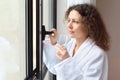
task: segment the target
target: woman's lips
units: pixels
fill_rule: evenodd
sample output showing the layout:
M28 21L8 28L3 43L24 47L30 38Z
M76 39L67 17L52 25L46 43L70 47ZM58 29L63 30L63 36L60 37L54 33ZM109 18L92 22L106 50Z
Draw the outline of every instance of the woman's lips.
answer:
M69 34L73 34L74 32L73 31L69 31Z

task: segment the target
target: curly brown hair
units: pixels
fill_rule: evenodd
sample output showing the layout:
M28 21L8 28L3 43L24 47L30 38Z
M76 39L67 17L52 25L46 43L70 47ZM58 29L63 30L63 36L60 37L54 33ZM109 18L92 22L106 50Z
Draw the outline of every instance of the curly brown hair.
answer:
M96 8L96 7L90 4L76 4L78 5L74 5L68 8L68 10L66 12L65 16L65 20L67 20L70 12L73 10L76 10L82 17L82 19L83 29L88 36L89 37L93 40L94 40L97 45L106 51L109 50L110 42L110 38L107 31L104 23L102 19L100 14Z

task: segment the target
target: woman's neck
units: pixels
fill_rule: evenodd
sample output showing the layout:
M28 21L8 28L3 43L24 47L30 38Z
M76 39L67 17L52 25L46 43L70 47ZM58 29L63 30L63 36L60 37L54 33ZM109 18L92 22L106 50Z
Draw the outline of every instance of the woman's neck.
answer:
M79 38L80 39L76 39L76 43L74 48L73 55L73 57L78 50L81 45L87 38L88 37L85 37L81 39Z
M86 37L82 37L84 38L80 38L76 39L76 48L79 48L83 42L88 38Z

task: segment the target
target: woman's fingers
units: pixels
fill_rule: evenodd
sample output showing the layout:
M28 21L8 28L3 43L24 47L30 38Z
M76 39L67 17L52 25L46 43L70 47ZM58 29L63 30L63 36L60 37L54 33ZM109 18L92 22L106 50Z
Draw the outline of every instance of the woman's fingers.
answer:
M63 49L61 50L66 49L64 47L59 44L56 44L57 49L61 49L59 50Z
M62 46L58 44L56 45L57 49L57 50L56 54L57 52L56 56L59 58L57 59L63 60L67 58L68 57L68 53L65 47Z
M57 42L57 38L58 34L56 30L57 29L51 29L52 33L53 32L50 36L50 40L52 45L55 45Z
M58 35L57 30L53 28L52 30L51 28L51 32L54 32L50 35L53 36L57 36Z
M56 55L59 60L63 60L62 56L58 50L57 49L57 54Z

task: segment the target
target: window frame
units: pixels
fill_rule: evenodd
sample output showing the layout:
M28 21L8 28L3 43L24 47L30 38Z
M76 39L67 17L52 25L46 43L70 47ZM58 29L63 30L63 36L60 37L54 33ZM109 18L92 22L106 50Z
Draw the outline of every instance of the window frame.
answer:
M34 78L35 80L35 78L38 79L43 80L44 77L46 73L47 69L43 64L43 59L42 54L43 50L42 47L43 49L42 45L43 47L42 39L41 34L42 36L42 32L41 29L42 31L43 19L43 0L36 0L36 4L35 2L36 6L36 67L37 68L33 69L33 0L25 0L25 23L26 29L25 27L26 34L25 32L25 37L26 45L25 43L26 49L26 76L25 80L29 80ZM52 21L53 27L54 28L58 29L57 28L57 0L53 0L53 14L51 15L55 15L53 17L53 23ZM56 80L56 79L55 75L51 75L50 80ZM43 76L40 76L41 75Z

